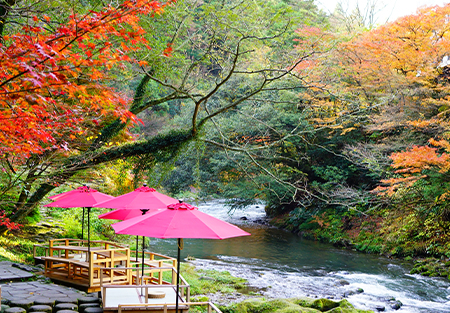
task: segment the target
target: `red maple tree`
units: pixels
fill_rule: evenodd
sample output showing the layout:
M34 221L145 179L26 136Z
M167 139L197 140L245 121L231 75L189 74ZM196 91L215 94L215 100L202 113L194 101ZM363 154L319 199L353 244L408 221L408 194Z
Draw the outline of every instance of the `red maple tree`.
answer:
M143 47L149 48L143 35L145 31L139 24L140 16L159 14L165 5L157 1L135 0L124 2L117 6L106 7L99 11L90 11L85 15L72 14L66 23L54 28L47 27L52 18L46 16L34 17L32 21L17 33L6 35L0 43L0 156L13 155L19 158L25 158L33 154L38 154L50 149L64 150L79 136L84 136L86 125L96 125L101 121L119 117L124 120L135 118L127 109L128 99L105 83L108 78L108 71L116 66L123 67L124 62L138 62L131 59L129 53Z

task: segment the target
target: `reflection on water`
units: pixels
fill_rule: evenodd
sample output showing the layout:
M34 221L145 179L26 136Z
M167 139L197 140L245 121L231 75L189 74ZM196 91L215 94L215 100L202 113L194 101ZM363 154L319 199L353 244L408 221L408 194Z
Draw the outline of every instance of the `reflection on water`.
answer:
M211 268L228 271L234 275L246 278L252 286L264 288L263 295L270 297L324 296L338 299L345 293L360 288L364 289L364 293L349 296L350 302L361 309L373 309L377 305L385 305L387 311L391 310L384 298L394 297L404 304L398 312L450 312L450 283L445 280L408 274L412 264L375 255L369 255L347 250L338 249L326 244L304 240L288 232L253 223L253 221L264 218L263 206L253 206L244 212L239 211L230 216L222 202L216 201L196 205L202 211L235 224L253 235L249 236L219 240L185 239L182 257L194 257L196 265L203 268ZM150 249L156 252L176 256L176 240L164 239L150 239ZM240 220L244 215L248 220Z

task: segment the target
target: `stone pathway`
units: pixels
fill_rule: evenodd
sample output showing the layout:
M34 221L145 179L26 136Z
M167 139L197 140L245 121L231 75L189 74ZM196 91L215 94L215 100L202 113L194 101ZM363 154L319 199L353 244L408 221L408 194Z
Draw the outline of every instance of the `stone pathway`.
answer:
M78 310L79 303L91 303L97 311L92 313L99 313L103 311L100 308L100 300L96 298L96 293L91 294L72 288L51 283L49 280L42 276L35 276L34 272L40 271L40 268L6 261L0 262L0 276L1 304L2 302L1 312L12 313L20 313L16 307L20 306L28 312L31 306L47 303L54 308L59 304L69 303L76 304L77 308L73 310L82 313L82 310ZM31 281L13 281L16 280L28 280L34 276L39 280ZM88 313L87 311L85 312L83 307L83 313ZM7 309L11 306L11 311Z
M30 267L22 264L13 265L17 263L15 263L7 261L2 261L4 262L0 262L0 282L9 281L14 281L18 280L27 279L34 277L34 273L29 273L33 271L34 270Z
M67 302L71 302L86 295L86 293L76 290L76 289L58 285L51 283L44 283L37 281L31 281L27 282L16 282L4 284L1 284L1 292L2 300L5 299L11 301L20 299L34 301L34 300L43 298Z

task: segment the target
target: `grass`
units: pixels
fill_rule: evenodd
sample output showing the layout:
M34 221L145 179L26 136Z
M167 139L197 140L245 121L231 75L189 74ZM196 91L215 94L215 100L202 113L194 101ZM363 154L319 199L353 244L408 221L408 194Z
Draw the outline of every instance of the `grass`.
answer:
M182 263L181 274L189 284L191 288L191 293L193 296L198 295L203 295L211 293L232 293L244 288L248 282L245 279L233 276L228 272L224 271L206 270L197 270L192 264Z
M0 260L5 261L9 261L25 263L29 264L33 262L33 245L37 243L12 235L6 235L0 236Z

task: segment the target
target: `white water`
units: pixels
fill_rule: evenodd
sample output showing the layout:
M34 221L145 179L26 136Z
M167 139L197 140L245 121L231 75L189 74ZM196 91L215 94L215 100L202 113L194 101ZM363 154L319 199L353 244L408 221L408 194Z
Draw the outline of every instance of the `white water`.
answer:
M340 300L346 292L362 288L365 292L348 296L347 299L357 308L375 311L375 306L384 306L387 312L393 312L387 299L394 298L404 304L397 312L412 313L421 312L450 313L450 281L439 278L432 278L408 274L412 264L396 260L390 260L380 256L363 254L352 251L337 249L331 246L304 240L290 233L254 223L255 220L265 219L263 205L253 206L243 211L235 211L231 217L228 213L228 209L221 200L197 204L200 210L219 218L238 225L253 234L252 236L225 240L185 240L184 257L190 256L197 259L192 262L200 268L229 271L233 275L247 279L250 286L260 289L260 293L266 297L285 298L304 296L317 297L327 297ZM170 240L152 239L150 245L153 250L175 256L175 243ZM245 216L248 220L241 220Z

